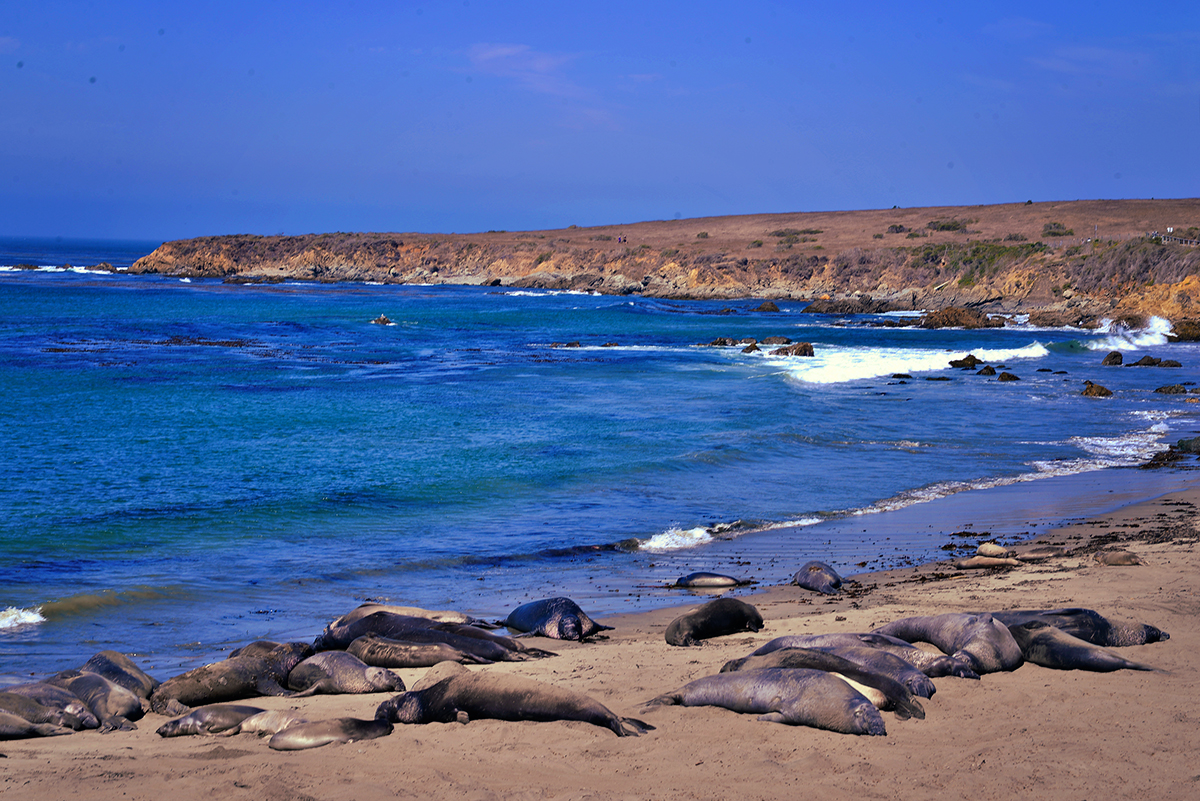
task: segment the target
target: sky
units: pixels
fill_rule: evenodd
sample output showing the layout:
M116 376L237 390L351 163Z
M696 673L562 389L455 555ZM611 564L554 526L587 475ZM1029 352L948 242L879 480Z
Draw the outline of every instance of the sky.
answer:
M1200 197L1200 2L1180 2L854 2L522 2L518 0L446 0L442 2L76 2L0 0L0 236L165 240L230 233L289 234L341 231L456 232L545 229L721 215L1083 199Z

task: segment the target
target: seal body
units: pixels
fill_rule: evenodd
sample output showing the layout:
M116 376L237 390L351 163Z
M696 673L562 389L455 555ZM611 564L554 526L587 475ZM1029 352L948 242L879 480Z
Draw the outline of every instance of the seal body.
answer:
M144 672L127 655L114 651L106 650L97 653L78 669L82 672L95 673L129 690L142 699L147 699L161 683Z
M272 736L268 744L271 749L285 751L300 750L318 747L332 743L346 743L378 738L391 734L393 727L391 722L384 720L364 720L346 717L333 719L301 723L289 726Z
M214 735L234 729L247 718L265 711L259 707L229 704L214 704L201 707L161 725L155 732L163 738L194 735Z
M82 700L100 723L99 730L104 733L116 730L137 730L133 722L143 716L142 700L131 691L97 674L74 671L63 671L47 681L68 690Z
M47 724L79 730L83 728L82 722L75 716L55 706L45 705L31 698L16 693L0 691L0 711L15 715L35 724Z
M882 717L870 701L837 676L823 671L807 669L768 668L723 673L698 679L673 692L651 699L650 704L676 704L686 706L718 706L737 712L759 714L759 720L812 727L848 734L886 735L886 730Z
M306 643L287 643L276 646L264 654L257 648L242 651L223 661L203 666L167 680L150 696L151 709L161 714L184 714L192 706L240 700L262 696L279 696L292 694L284 685L291 670L314 652Z
M598 633L613 628L594 622L571 598L557 597L523 604L512 611L501 624L516 631L556 639L581 641Z
M949 656L920 649L908 642L888 635L869 633L829 633L812 635L789 635L773 639L756 650L752 655L758 655L788 647L824 648L839 652L843 648L855 648L864 645L893 655L917 669L927 677L955 676L973 679L981 678L966 663Z
M430 667L444 661L464 663L486 664L492 661L457 649L445 643L418 643L395 640L369 633L354 640L345 651L355 656L368 665L386 668L411 668Z
M1067 670L1085 670L1099 672L1108 672L1125 669L1138 670L1156 670L1152 667L1125 659L1114 652L1068 634L1043 621L1034 620L1017 626L1011 626L1010 631L1021 649L1026 661L1048 668Z
M822 562L813 560L803 565L793 578L791 583L824 594L835 594L841 588L842 579L833 568Z
M443 643L458 650L489 661L516 661L554 655L544 650L525 647L512 638L499 635L475 626L434 621L424 618L400 615L385 611L377 611L344 625L327 627L314 643L316 650L345 650L357 638L369 634L408 643Z
M1144 564L1136 554L1125 550L1109 550L1096 552L1094 556L1095 561L1102 565L1109 566L1131 566Z
M470 625L490 628L491 624L485 621L454 610L431 610L418 607L390 605L369 602L363 604L334 621L331 626L346 625L373 613L380 611L410 617L416 617L438 622Z
M701 571L692 573L681 577L673 584L667 586L673 588L705 589L744 586L752 582L721 574Z
M747 631L757 632L763 628L764 622L762 616L754 606L738 599L730 598L717 598L677 618L670 623L665 633L666 643L676 646L693 646L705 639Z
M978 554L968 558L957 560L953 563L957 569L981 569L1005 567L1017 567L1024 564L1016 558L1008 557L1001 557Z
M0 740L19 739L48 736L71 734L71 729L47 723L33 723L20 716L4 711L0 711Z
M1114 623L1094 610L1083 608L1063 608L1047 610L1014 610L991 613L994 618L1010 627L1036 620L1044 622L1078 638L1096 645L1114 647L1152 643L1169 639L1170 635L1154 626L1147 624Z
M33 700L45 706L49 706L59 709L79 721L79 729L98 729L100 722L85 703L77 696L65 688L44 682L33 682L6 688L6 692L17 694Z
M495 719L511 721L543 721L576 720L607 728L619 736L634 736L653 728L635 719L620 717L591 697L571 690L516 675L470 671L457 663L444 663L437 666L410 691L383 702L377 709L376 718L397 723L466 722L473 719Z
M944 653L967 663L978 674L1014 670L1023 662L1021 650L1006 626L988 614L948 613L941 615L904 618L875 629L875 633L888 634L909 642L929 642Z
M267 710L247 717L234 727L222 733L222 737L240 733L252 733L260 736L269 735L274 735L287 728L302 723L309 723L308 719L286 710Z
M297 692L297 697L318 694L354 694L395 691L404 691L405 687L400 677L387 668L369 666L357 657L344 651L327 651L310 656L291 670L287 677L288 687Z

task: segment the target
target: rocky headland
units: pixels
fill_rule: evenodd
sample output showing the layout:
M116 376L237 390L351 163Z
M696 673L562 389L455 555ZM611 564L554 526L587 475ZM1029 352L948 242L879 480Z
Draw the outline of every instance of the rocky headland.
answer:
M982 206L745 215L521 232L493 231L469 234L383 233L333 233L292 236L226 235L168 242L133 265L130 272L195 277L220 277L232 283L301 280L428 284L475 284L698 299L721 298L801 299L818 302L811 309L841 313L958 308L987 313L1024 313L1045 325L1093 325L1103 317L1137 324L1152 314L1170 319L1182 335L1200 312L1200 199L1031 202Z

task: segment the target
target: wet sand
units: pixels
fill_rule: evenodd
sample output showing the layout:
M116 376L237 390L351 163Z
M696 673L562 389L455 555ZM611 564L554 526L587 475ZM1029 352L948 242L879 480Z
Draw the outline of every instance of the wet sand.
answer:
M1049 532L1038 539L1068 546L1071 555L1000 571L958 571L945 562L858 575L843 595L827 598L796 587L773 586L746 596L767 619L764 631L720 638L694 648L672 648L662 639L666 626L683 610L678 606L602 618L617 629L593 643L535 642L559 653L556 658L475 668L516 673L589 694L621 715L637 717L657 728L639 737L618 738L610 731L582 723L478 722L397 727L391 737L282 754L253 736L159 738L153 731L168 718L148 714L135 732L95 733L0 743L0 798L160 799L172 794L230 799L516 798L759 799L815 794L825 799L964 797L969 798L1194 798L1200 787L1200 702L1195 653L1200 641L1200 557L1196 552L1200 481L1192 486ZM1106 674L1052 670L1029 664L979 680L937 678L937 695L924 702L925 720L900 720L886 712L887 737L859 737L769 723L718 708L643 707L644 701L706 674L781 634L865 630L910 614L1085 606L1115 620L1154 624L1172 635L1166 642L1118 649L1121 656L1161 668L1161 672L1118 671ZM257 706L300 710L311 719L351 716L370 718L386 695L256 699ZM1144 559L1142 566L1103 567L1092 558L1097 548L1120 543ZM398 671L411 686L425 671ZM682 602L696 605L708 598L697 594Z

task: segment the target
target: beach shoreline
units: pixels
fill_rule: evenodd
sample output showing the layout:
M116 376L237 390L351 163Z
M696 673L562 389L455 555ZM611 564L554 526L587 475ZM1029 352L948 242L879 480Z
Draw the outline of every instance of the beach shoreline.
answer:
M719 638L694 649L667 646L662 634L681 609L676 605L602 618L616 629L594 643L534 641L558 653L554 658L478 668L522 675L589 694L619 714L637 717L657 728L635 739L583 723L512 723L497 721L400 727L383 739L291 753L274 752L254 736L159 738L153 730L168 718L149 714L134 731L5 742L0 748L0 797L41 799L80 794L93 798L157 798L168 792L214 792L233 798L727 798L777 798L793 795L798 785L831 798L926 798L930 796L1118 798L1147 793L1164 798L1188 798L1195 792L1196 698L1200 560L1196 553L1200 482L1045 532L1036 541L1074 546L1072 554L1008 570L957 571L940 562L853 575L849 592L827 598L793 586L758 587L745 596L767 619L763 631ZM702 676L781 634L866 630L902 616L945 612L1085 606L1118 621L1152 623L1171 634L1168 641L1119 649L1122 656L1160 668L1162 672L1087 673L1026 665L1013 672L985 675L982 680L936 679L937 695L923 702L927 719L901 721L886 712L887 737L857 737L762 722L718 708L644 707L646 700ZM298 709L311 719L347 716L370 718L387 694L256 699L253 704L271 709ZM1111 543L1130 548L1147 564L1105 568L1091 557L1095 548ZM425 671L398 671L410 687Z

